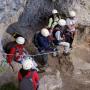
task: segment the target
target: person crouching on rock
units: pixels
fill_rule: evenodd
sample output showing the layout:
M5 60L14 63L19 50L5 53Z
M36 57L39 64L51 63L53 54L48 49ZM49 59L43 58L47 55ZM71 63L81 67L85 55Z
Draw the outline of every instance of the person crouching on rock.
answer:
M7 61L9 63L9 65L11 65L13 67L13 69L17 70L16 69L19 69L19 65L22 66L20 65L22 63L22 59L24 57L25 54L25 48L24 48L25 38L22 37L18 37L16 38L16 42L14 42L14 45L11 45L11 47L8 54L7 54ZM15 65L18 64L18 67ZM11 43L8 44L10 46ZM19 63L20 63L20 64Z
M55 25L57 25L60 18L61 18L58 11L55 9L53 9L52 12L52 14L49 18L48 28L49 28L53 29Z

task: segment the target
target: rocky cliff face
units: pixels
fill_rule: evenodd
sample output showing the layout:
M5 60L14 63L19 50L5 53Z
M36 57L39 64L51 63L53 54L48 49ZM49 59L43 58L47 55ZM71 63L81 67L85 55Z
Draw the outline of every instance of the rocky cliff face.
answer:
M60 0L58 1L60 6L61 6L61 11L64 11L68 16L67 12L68 10L72 10L72 9L76 11L77 13L78 22L82 24L83 25L90 25L90 19L89 21L90 15L89 11L90 13L90 1L88 0ZM58 0L56 0L56 1L57 1Z
M11 25L13 23L18 21L18 18L22 12L25 5L25 0L0 0L0 43L3 38L4 42L9 41L13 39L7 32L6 34L6 31L10 24Z
M50 15L53 8L56 8L60 13L60 14L68 16L68 10L72 10L72 9L76 11L77 13L78 23L82 24L83 25L89 26L90 24L90 12L89 14L90 10L90 1L88 0L0 0L0 19L1 27L0 31L4 31L6 30L10 33L12 34L15 30L16 31L20 33L27 38L29 38L29 34L34 35L30 33L32 33L37 30L39 30L43 27L47 25L49 15ZM2 28L2 24L4 24L3 26ZM15 24L12 24L13 23Z
M46 90L76 90L74 89L81 90L89 90L90 88L90 47L90 1L88 0L0 0L0 40L3 38L3 40L6 44L6 41L9 41L14 39L8 33L12 34L15 32L17 32L21 34L29 41L35 32L35 31L39 30L43 27L47 25L49 15L51 15L51 13L52 9L56 8L59 12L60 14L68 17L68 10L74 10L77 12L77 16L79 25L78 31L79 29L78 35L75 39L76 42L79 42L80 42L78 46L77 43L75 43L75 45L74 49L71 53L70 59L71 61L71 66L73 62L74 67L74 71L73 76L67 77L62 74L59 75L59 79L58 80L58 75L50 75L53 73L55 74L54 70L53 72L50 72L49 76L48 74L41 78L40 83L42 83L40 87L40 90L44 90L42 88L44 87L48 89ZM53 69L57 69L57 67L61 68L65 73L69 71L69 67L70 69L71 67L70 72L72 71L73 73L73 70L70 65L70 63L67 63L66 56L64 60L63 58L60 64L56 58L51 58L51 60L49 56L49 64L51 64L50 68ZM1 75L1 69L0 72L0 81L2 81L2 84L5 83L10 80L11 80L15 81L12 79L15 74L16 73L12 74L10 72L9 74L9 70L11 71L11 69L8 69L7 71L3 70L2 71L8 72ZM45 79L51 82L45 82L45 85L43 84L44 80ZM2 58L3 59L1 52L0 54L0 62ZM5 70L7 67L10 68L8 65L8 64L5 64ZM0 44L0 50L2 48ZM82 41L83 44L81 44ZM85 46L82 45L86 44L85 45ZM4 79L2 77L3 75ZM64 87L63 88L63 89L60 88ZM57 81L54 80L56 79ZM50 85L51 87L48 86ZM2 42L0 41L0 43ZM88 47L89 45L89 49ZM60 76L62 75L62 77ZM15 78L16 80L16 77Z
M89 21L90 15L90 1L88 0L0 0L0 22L5 22L11 18L12 17L16 15L18 11L21 7L26 9L24 11L24 12L21 18L20 19L23 23L28 25L29 24L30 26L30 23L35 23L35 19L36 21L40 21L41 18L45 18L49 15L47 14L51 14L51 10L54 8L57 8L55 9L59 10L60 13L64 12L67 15L68 10L72 10L73 9L77 12L77 16L79 20L79 22L81 22L83 24L88 24L86 23L90 24L90 19ZM28 17L23 17L26 16Z
M11 18L11 17L15 16L15 15L20 8L24 6L24 0L0 0L0 22L5 22Z

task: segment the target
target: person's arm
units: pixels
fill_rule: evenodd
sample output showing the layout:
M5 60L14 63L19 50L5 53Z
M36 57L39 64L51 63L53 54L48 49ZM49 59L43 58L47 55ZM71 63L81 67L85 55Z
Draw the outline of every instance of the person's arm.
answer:
M39 85L39 76L37 72L35 70L34 75L35 77L36 87L40 86Z
M22 76L19 70L18 75L18 81L20 82L22 80Z
M51 28L53 20L51 17L49 20L48 27Z
M55 22L52 24L52 29L59 23Z
M63 39L60 34L61 34L60 31L57 31L55 34L56 38L58 41L63 40Z
M14 56L16 50L14 49L16 48L11 48L9 55L7 55L7 61L10 65L11 63L11 62Z
M37 72L35 71L34 73L35 77L35 81L38 82L39 80L39 76Z

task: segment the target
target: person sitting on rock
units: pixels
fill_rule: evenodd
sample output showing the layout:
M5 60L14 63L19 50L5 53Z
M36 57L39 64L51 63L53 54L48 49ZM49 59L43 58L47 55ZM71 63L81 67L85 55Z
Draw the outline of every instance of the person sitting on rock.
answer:
M76 31L76 24L77 20L76 17L76 12L74 11L69 11L69 18L66 19L66 23L67 27L66 30L67 28L66 33L68 32L68 34L66 34L66 42L69 42L70 44L70 48L72 48L72 45Z
M19 71L18 74L18 78L19 84L20 86L19 85L20 90L38 90L39 82L39 76L36 69L35 69L32 61L31 58L26 58L26 60L22 62L22 67Z
M57 47L58 50L60 50L60 46L64 46L64 54L67 55L69 54L70 44L69 43L64 41L63 35L63 31L66 24L66 21L64 19L60 19L58 23L58 25L56 25L53 31L53 36L55 39L54 38L53 42Z
M55 25L57 25L58 22L60 18L60 16L57 10L55 9L53 9L52 12L52 14L49 18L48 28L49 28L53 29Z

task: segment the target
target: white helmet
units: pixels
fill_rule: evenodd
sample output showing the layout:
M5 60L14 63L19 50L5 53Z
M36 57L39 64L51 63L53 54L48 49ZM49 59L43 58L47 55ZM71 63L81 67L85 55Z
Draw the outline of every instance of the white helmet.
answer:
M49 32L48 29L44 28L41 30L41 34L45 37L48 37L49 36Z
M75 17L76 16L76 12L74 11L69 11L69 16L71 17Z
M59 25L61 26L65 26L66 25L66 21L64 19L60 19L58 22Z
M17 37L16 40L17 43L20 44L24 44L25 43L25 39L22 37Z
M29 70L29 69L33 68L34 65L33 64L32 59L28 58L22 62L23 69L25 70Z
M53 9L52 12L52 14L57 14L59 12L55 9Z

